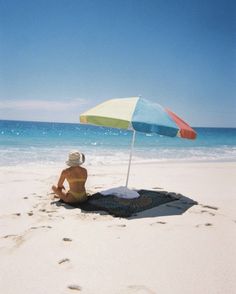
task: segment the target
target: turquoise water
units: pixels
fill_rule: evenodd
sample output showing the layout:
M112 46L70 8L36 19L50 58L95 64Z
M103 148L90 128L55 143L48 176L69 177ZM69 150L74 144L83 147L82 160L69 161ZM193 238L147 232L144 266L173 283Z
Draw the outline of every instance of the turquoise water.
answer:
M130 146L133 132L115 129L76 124L35 122L12 121L0 120L0 166L13 165L25 163L47 163L64 162L70 150L78 149L85 153L87 158L87 164L111 164L128 161ZM198 135L196 140L190 140L160 136L155 134L151 135L137 132L136 136L133 159L139 162L154 161L168 161L172 160L189 161L236 161L236 128L195 128Z

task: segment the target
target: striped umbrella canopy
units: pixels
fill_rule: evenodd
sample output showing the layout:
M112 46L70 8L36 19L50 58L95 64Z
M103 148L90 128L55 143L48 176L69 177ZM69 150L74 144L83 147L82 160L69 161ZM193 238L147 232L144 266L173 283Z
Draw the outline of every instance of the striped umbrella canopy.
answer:
M166 136L175 137L177 136L182 138L191 139L196 139L196 132L185 122L170 110L165 108L158 104L142 98L140 97L131 97L129 98L120 98L108 100L81 114L80 117L80 122L86 124L131 130L133 130L133 137L126 185L127 186L134 142L135 138L135 131L147 133L155 133Z

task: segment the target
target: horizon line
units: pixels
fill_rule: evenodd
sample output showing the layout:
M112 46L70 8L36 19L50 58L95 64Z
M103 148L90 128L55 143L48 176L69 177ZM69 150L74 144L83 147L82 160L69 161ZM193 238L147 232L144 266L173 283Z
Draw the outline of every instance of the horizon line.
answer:
M13 119L1 119L0 117L0 121L6 121L23 122L40 123L49 123L66 124L73 124L86 125L79 122L79 119L78 122L74 122L52 121L35 120L31 120ZM235 129L236 127L235 125L235 127L217 126L190 126L194 129L195 128L220 128ZM87 125L95 126L97 125L88 124ZM104 126L96 126L99 127L106 127Z

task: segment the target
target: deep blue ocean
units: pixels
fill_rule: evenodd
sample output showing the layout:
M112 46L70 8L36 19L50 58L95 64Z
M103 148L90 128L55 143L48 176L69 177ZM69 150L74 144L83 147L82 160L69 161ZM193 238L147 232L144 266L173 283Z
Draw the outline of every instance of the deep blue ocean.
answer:
M115 129L77 124L36 122L14 121L0 120L0 166L34 163L47 164L53 164L63 162L67 159L67 154L71 150L77 149L86 154L87 165L91 165L124 163L128 162L131 142L133 132ZM133 161L142 162L148 162L155 161L159 162L172 161L236 161L236 128L194 128L198 135L196 140L189 140L185 139L160 136L156 134L149 134L137 133L133 153Z

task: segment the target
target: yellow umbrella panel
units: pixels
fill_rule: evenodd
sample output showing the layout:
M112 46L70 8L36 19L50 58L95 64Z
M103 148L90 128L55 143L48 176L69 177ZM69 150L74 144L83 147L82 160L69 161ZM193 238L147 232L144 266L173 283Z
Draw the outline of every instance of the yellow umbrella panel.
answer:
M115 128L128 129L132 129L131 124L131 119L137 103L139 97L130 97L132 98L113 99L106 101L91 109L85 112L80 115L80 121L81 123L97 125L98 126L103 126Z

